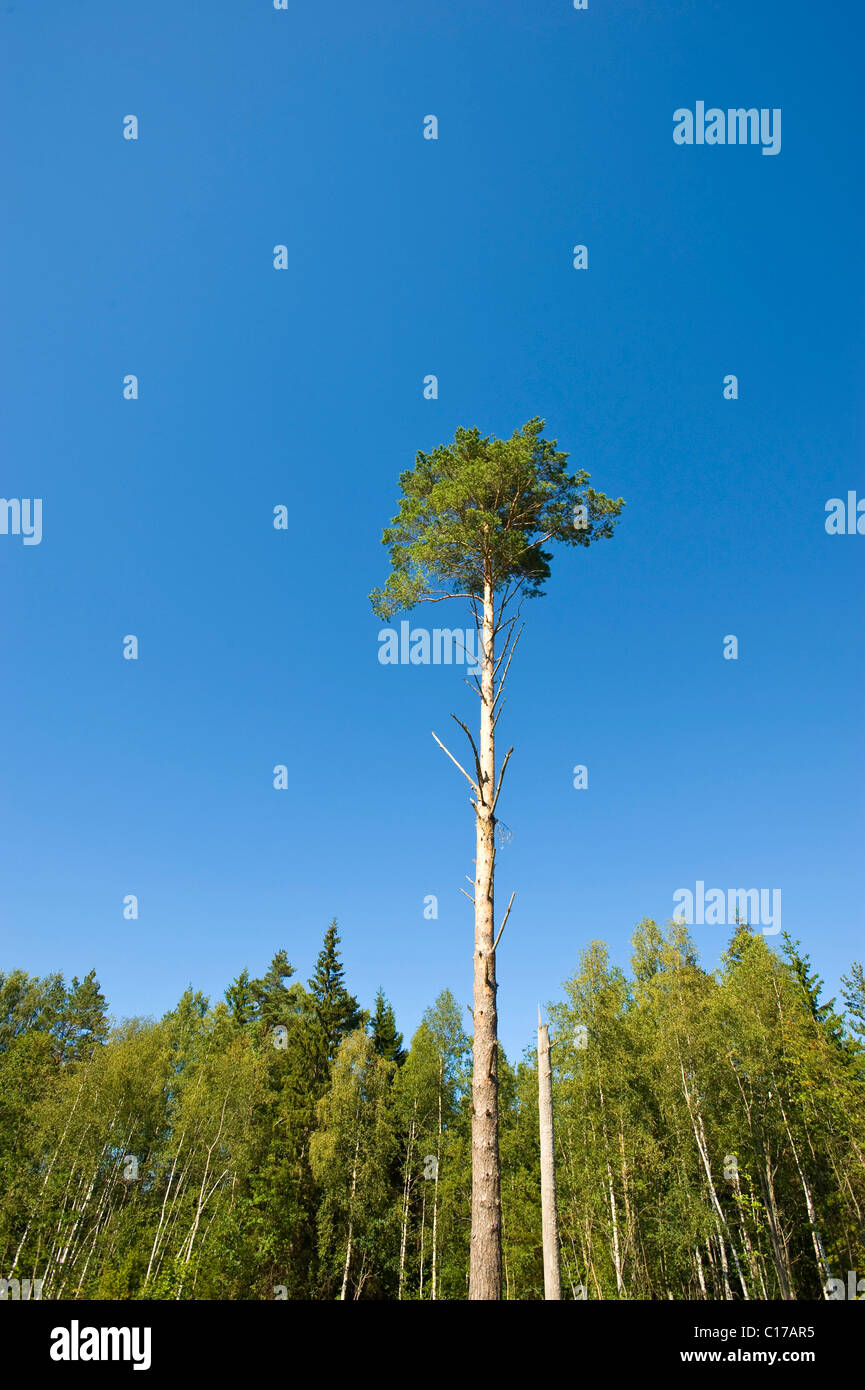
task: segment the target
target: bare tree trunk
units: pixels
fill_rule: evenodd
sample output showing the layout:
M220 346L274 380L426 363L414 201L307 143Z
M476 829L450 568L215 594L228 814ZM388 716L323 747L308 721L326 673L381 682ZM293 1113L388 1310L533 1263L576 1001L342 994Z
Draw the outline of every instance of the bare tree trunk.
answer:
M552 1073L548 1027L540 1022L539 1010L538 1043L540 1154L542 1228L545 1300L561 1300L560 1261L555 1162L552 1091Z
M350 1263L351 1259L353 1232L352 1220L350 1217L348 1228L346 1254L340 1296L340 1301L345 1301Z
M702 1260L700 1252L699 1246L695 1245L694 1249L696 1270L703 1300L707 1298L706 1287L703 1272Z
M439 1168L441 1153L442 1119L442 1100L443 1072L444 1064L442 1059L439 1070L438 1111L438 1129L436 1151L436 1163L434 1179L434 1190L432 1236L432 1264L431 1301L437 1301L437 1222Z
M608 1184L608 1193L611 1212L613 1243L613 1257L617 1286L617 1291L620 1296L624 1293L624 1284L620 1251L617 1208L610 1164L607 1160L606 1165Z
M506 754L496 781L495 728L500 710L496 712L518 637L513 634L514 617L503 620L504 605L496 613L492 561L485 561L482 612L477 611L480 598L471 600L480 642L480 731L477 745L465 723L453 716L471 742L476 774L473 778L433 733L434 738L468 780L475 792L476 864L473 896L475 934L473 996L472 1151L472 1214L470 1252L469 1296L470 1300L500 1300L502 1285L501 1181L499 1149L496 948L507 921L514 893L496 937L494 915L495 811L511 750ZM508 632L497 660L496 635L503 627ZM503 674L498 668L505 662Z
M470 1258L470 1300L500 1300L502 1279L498 1088L497 994L494 942L495 785L494 678L495 654L494 599L491 577L485 577L482 629L480 737L479 741L480 793L476 806L475 948L474 955L472 1120L472 1216Z

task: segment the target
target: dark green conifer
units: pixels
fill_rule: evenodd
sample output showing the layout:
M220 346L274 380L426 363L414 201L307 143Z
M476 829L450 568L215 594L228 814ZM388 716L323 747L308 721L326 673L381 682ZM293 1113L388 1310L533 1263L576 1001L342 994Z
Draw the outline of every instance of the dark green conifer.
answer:
M393 1007L387 999L381 986L376 994L376 1007L372 1022L372 1037L376 1051L380 1056L401 1066L405 1060L407 1054L403 1049L403 1036L397 1029Z

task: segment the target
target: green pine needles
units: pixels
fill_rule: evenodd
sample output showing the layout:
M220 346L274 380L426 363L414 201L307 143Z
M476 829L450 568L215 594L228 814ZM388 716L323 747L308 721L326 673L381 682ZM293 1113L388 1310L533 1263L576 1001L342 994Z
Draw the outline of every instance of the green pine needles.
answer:
M507 440L481 436L478 428L458 428L452 444L417 454L415 466L400 476L399 512L382 536L390 551L392 570L383 589L375 589L370 596L375 614L386 619L419 603L459 597L475 600L482 598L486 580L495 592L520 590L526 596L539 596L550 573L551 552L543 548L549 542L581 547L610 536L625 503L622 498L612 499L588 486L589 474L582 469L571 475L566 468L568 455L541 436L546 422L534 417Z

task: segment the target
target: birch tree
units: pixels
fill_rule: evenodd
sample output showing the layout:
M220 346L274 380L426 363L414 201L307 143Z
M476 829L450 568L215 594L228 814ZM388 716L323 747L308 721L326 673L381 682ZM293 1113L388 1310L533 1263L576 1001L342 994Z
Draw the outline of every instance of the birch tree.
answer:
M392 1082L396 1064L378 1056L372 1039L358 1029L343 1039L332 1066L330 1087L318 1105L319 1126L310 1143L311 1169L322 1191L319 1225L323 1259L339 1280L339 1300L359 1299L371 1276L381 1274L394 1234L388 1178L395 1146Z
M501 1297L501 1189L498 1122L498 1047L496 951L513 902L512 898L496 932L494 901L496 811L511 748L497 766L496 733L504 686L521 630L517 626L522 598L540 596L550 575L550 542L584 546L611 535L624 503L589 488L587 472L567 473L567 455L541 436L545 421L535 417L508 439L481 436L477 428L457 429L453 443L417 455L414 468L401 474L399 510L382 538L390 553L391 570L384 587L370 594L374 612L385 619L420 604L459 600L468 603L476 631L479 675L472 677L480 703L478 741L461 718L452 716L469 740L472 770L468 772L434 732L432 736L470 784L475 826L475 873L471 898L474 912L472 1139L472 1208L469 1298L494 1301Z

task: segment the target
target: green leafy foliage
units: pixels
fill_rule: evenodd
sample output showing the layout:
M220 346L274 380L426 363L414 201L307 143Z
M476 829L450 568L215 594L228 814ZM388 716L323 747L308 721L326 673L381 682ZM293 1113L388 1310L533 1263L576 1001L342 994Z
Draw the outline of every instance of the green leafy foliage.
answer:
M426 1011L406 1050L387 996L379 989L371 1019L347 989L335 922L329 925L309 991L299 984L283 950L260 978L242 971L216 1006L190 987L162 1020L128 1020L111 1028L93 972L68 987L57 974L41 980L16 970L0 977L0 1261L12 1277L45 1279L43 1297L79 1299L465 1299L471 1202L471 1045L457 1000L445 989ZM634 932L630 968L613 963L602 940L589 943L550 1013L564 1297L609 1299L820 1298L827 1278L865 1267L865 1079L861 965L842 980L846 1014L838 1014L798 943L785 941L778 955L763 935L740 922L715 973L705 972L685 926L642 921ZM515 1067L500 1055L504 1293L510 1300L543 1298L536 1055L531 1048Z

